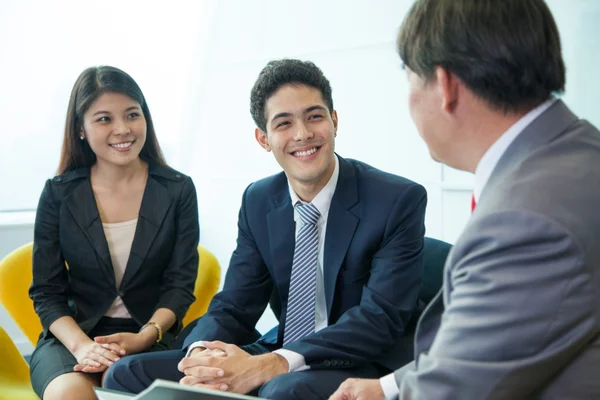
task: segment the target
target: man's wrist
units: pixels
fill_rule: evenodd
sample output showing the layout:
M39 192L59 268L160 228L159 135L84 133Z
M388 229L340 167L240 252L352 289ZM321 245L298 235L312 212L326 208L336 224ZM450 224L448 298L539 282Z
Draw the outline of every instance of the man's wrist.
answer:
M191 357L197 354L205 351L206 349L206 347L196 347L192 349L189 354L189 357Z
M399 395L399 388L397 382L396 383L394 372L380 378L379 381L385 399L396 399Z
M199 340L194 342L187 347L186 353L185 357L191 357L194 350L198 348L202 349L206 349L206 346L203 344L205 344L203 340ZM198 354L199 352L200 351L196 351L195 354Z
M269 353L255 356L251 356L256 360L257 369L261 371L259 379L256 383L256 387L263 385L277 376L289 372L289 364L285 357L275 353Z

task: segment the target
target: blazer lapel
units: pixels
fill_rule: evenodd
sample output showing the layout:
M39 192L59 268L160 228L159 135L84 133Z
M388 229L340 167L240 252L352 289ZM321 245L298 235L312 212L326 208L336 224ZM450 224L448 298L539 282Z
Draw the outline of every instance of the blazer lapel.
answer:
M295 226L293 210L289 193L289 189L284 174L282 174L282 182L278 182L277 186L276 193L273 197L272 209L267 213L267 221L269 242L273 266L276 277L277 286L282 300L287 298L291 276L295 242Z
M110 282L115 282L114 272L108 246L92 189L89 177L83 179L65 200L65 202L73 217L85 235L92 245L102 261L100 268Z
M154 178L150 172L146 185L138 218L135 234L125 272L121 285L123 287L136 275L148 252L162 224L164 218L172 203L172 198L168 190Z
M339 176L336 188L331 204L328 217L324 249L324 266L323 264L325 292L328 317L331 310L337 277L359 221L358 212L358 193L356 176L356 172L353 166L341 157L339 157Z

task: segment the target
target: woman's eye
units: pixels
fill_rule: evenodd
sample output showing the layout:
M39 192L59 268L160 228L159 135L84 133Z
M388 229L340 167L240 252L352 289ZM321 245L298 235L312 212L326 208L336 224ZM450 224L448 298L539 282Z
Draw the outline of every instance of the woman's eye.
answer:
M97 121L98 122L105 122L110 121L110 118L106 116L102 116L104 117L100 117Z
M141 115L137 112L133 112L135 113L130 113L128 116L129 119L134 119L139 117Z

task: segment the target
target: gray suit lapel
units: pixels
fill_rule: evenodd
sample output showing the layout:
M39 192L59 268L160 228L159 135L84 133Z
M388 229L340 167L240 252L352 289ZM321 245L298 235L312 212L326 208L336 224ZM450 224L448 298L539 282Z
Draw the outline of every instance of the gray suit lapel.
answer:
M487 194L494 191L492 188L497 184L508 171L518 165L532 153L553 140L562 133L571 125L579 120L561 100L557 100L548 109L526 127L511 144L501 157L493 171L479 199L479 203L483 203Z

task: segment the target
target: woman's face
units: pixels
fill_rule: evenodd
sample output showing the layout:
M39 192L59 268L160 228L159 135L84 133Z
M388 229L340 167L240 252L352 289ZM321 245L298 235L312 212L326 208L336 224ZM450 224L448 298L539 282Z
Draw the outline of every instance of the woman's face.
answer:
M121 166L125 166L137 160L146 140L146 121L139 103L126 95L114 92L108 92L99 96L91 105L83 117L83 126L79 132L80 136L87 140L92 150L96 155L98 164L104 163Z

